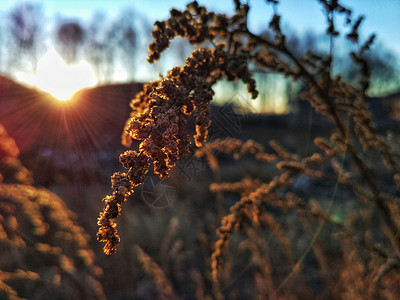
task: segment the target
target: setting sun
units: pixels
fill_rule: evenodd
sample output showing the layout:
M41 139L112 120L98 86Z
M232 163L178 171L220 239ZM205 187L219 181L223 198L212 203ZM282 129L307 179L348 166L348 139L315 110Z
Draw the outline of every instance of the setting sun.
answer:
M46 53L38 62L36 75L32 76L22 73L17 74L17 78L42 90L51 94L58 99L62 101L68 100L74 93L83 88L95 85L97 81L92 68L89 63L85 61L81 61L75 64L67 65L60 55L53 49Z

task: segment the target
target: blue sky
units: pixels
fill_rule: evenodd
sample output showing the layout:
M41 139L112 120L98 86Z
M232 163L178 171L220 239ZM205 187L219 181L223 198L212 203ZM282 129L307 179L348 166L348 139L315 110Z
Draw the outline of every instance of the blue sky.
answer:
M122 0L70 0L66 1L60 0L33 0L32 2L37 2L42 3L47 16L51 17L58 14L70 17L90 18L94 11L103 11L111 15L116 15L123 9L127 7L132 7L142 14L149 17L150 20L162 19L168 16L168 12L171 7L183 8L188 1L182 0L158 0L154 1ZM400 0L348 0L342 2L354 10L357 15L362 14L368 18L362 27L362 33L367 34L373 32L378 33L378 41L383 43L390 49L395 51L400 58ZM283 23L300 32L309 29L319 32L325 31L325 25L320 5L316 4L316 0L282 0L278 10L283 16ZM265 1L261 0L249 0L252 7L250 21L250 25L253 30L257 31L261 28L266 26L271 13L271 8L265 5ZM233 11L233 5L231 0L200 0L200 4L205 4L208 8L229 13ZM4 12L8 10L16 4L25 0L0 0L0 12Z

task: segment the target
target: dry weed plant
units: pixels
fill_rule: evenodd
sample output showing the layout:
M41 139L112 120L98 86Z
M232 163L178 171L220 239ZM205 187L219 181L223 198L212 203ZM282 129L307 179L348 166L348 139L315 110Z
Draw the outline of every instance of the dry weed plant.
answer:
M122 138L125 145L130 146L132 139L139 141L139 148L122 153L119 160L128 171L115 173L112 177L113 194L104 198L106 206L99 218L98 240L106 243L103 250L107 254L115 253L120 239L117 233L115 220L120 214L122 205L133 192L134 187L143 184L152 164L155 173L164 178L179 158L188 154L190 139L187 129L189 117L194 116L196 124L194 142L199 149L195 155L206 157L217 178L220 168L219 159L224 155L231 155L236 159L249 155L262 164L273 164L280 173L268 182L253 178L244 178L237 182L224 182L219 180L210 186L210 190L221 196L234 192L240 194L240 200L232 205L228 214L221 219L211 257L212 294L206 287L207 274L202 275L194 268L191 274L196 286L195 293L198 299L237 298L237 292L229 289L230 283L238 274L225 274L229 270L231 242L237 235L243 237L238 249L252 256L251 275L255 290L251 297L262 299L397 299L400 294L400 200L399 196L400 184L399 154L392 149L390 142L376 131L367 102L370 72L364 56L373 42L374 34L362 43L358 33L363 17L353 19L351 11L336 0L319 0L328 24L326 33L330 40L329 49L325 54L310 50L302 57L297 57L286 45L286 37L281 28L276 0L266 0L275 10L269 25L273 38L253 34L246 25L250 6L235 0L235 14L231 16L211 12L196 2L189 3L184 11L172 9L168 20L156 22L148 59L150 63L156 61L175 37L184 37L195 47L208 42L209 47L198 47L182 67L173 68L164 79L147 84L131 103L132 113L126 124ZM300 97L311 104L315 111L329 119L335 128L325 137L316 137L314 150L305 157L289 152L277 141L270 141L268 149L253 141L243 142L235 139L215 140L205 144L209 125L209 104L213 97L212 85L223 78L233 81L240 79L247 84L249 92L254 99L258 96L251 70L251 66L257 66L303 83L307 87ZM334 41L340 34L336 22L342 16L349 29L346 37L358 47L358 51L349 53L351 61L359 67L359 81L353 85L332 73ZM137 248L140 260L166 299L174 296L174 288L162 270L141 248ZM294 183L301 175L317 182L330 182L329 196L303 199L296 194ZM354 208L344 212L343 220L339 220L331 210L338 197L346 197L342 204Z
M18 160L19 152L14 140L8 136L4 128L0 124L0 247L2 255L0 261L0 299L106 299L99 278L103 271L94 263L94 254L88 244L88 236L82 227L76 223L77 216L67 208L61 199L46 189L33 186L33 180L31 174Z

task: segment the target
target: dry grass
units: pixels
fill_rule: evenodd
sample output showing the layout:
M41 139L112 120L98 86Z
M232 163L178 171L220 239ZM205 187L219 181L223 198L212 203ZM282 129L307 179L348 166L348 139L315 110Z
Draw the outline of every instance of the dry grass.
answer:
M0 166L2 183L0 183L0 247L3 254L0 263L0 299L32 299L57 298L66 299L72 297L82 299L106 299L99 279L103 272L94 262L94 254L88 244L88 237L83 228L77 224L77 216L67 208L62 200L54 194L46 189L34 187L30 172L24 168L18 159L18 150L12 139L8 137L3 127L0 127Z
M72 293L76 299L105 298L102 285L110 298L160 299L397 299L400 292L400 160L395 135L388 138L376 132L366 98L369 85L369 70L364 57L375 37L361 43L358 36L360 19L351 19L351 11L336 1L320 0L328 25L326 33L330 40L330 52L317 54L312 48L304 57L298 57L287 48L275 0L268 0L275 12L270 23L271 37L255 35L246 27L250 6L235 0L235 15L216 14L192 1L184 11L172 9L170 19L156 22L148 62L155 62L175 37L185 37L191 45L198 46L182 67L176 67L160 80L147 84L131 103L132 112L123 132L123 143L133 148L120 155L120 161L125 170L112 175L112 193L104 198L105 206L98 220L98 241L105 242L104 253L113 254L121 247L117 255L97 257L104 271L104 281L100 280L101 271L95 262L87 235L77 223L76 217L57 196L46 190L32 186L33 179L19 161L15 144L0 127L0 246L10 253L0 263L0 292L11 300L36 295L37 300L51 294L66 300ZM249 67L254 65L304 83L305 87L300 97L333 124L330 131L314 139L314 144L304 156L300 150L305 145L285 145L287 139L273 140L207 139L209 123L209 105L213 96L212 85L224 77L231 81L243 80L253 98L257 97L256 85ZM348 39L360 47L349 55L360 69L358 82L353 85L332 74L334 38L339 34L334 19L338 14L350 19ZM129 196L140 200L140 187L154 174L162 178L171 177L178 187L175 201L165 210L138 204L125 203ZM174 168L180 158L190 154L191 137L189 132L193 133L194 144L199 147L193 159L205 159L210 169L203 169L191 183L184 182ZM243 165L254 165L253 172L241 172ZM116 229L116 218L120 221L121 241ZM138 141L136 148L130 144L133 139ZM122 203L127 207L121 216Z
M253 34L247 27L248 5L235 0L236 13L230 17L223 14L216 14L192 1L183 12L172 8L170 17L167 21L156 22L148 60L153 63L169 45L170 40L178 36L183 37L196 46L207 41L214 45L213 49L203 48L195 50L183 68L176 67L162 80L145 86L144 90L131 104L133 111L125 129L124 140L134 139L140 141L140 153L134 152L133 164L121 161L128 170L121 183L113 181L114 198L122 188L124 194L131 193L133 185L144 183L144 178L137 180L128 173L134 170L148 169L150 161L154 163L154 172L166 176L178 157L186 155L180 142L187 146L188 136L178 137L187 123L187 116L193 113L197 119L195 140L197 146L201 146L207 135L207 107L212 95L211 85L221 78L244 81L253 97L258 95L248 67L250 63L305 83L306 87L300 96L311 104L315 111L329 119L333 125L333 131L315 139L316 149L305 157L288 151L277 141L269 141L270 151L265 151L261 144L231 139L212 141L196 152L199 157L206 157L217 181L209 187L216 195L219 205L219 215L226 214L220 209L225 193L238 193L240 198L231 205L228 213L221 218L216 241L211 248L211 278L206 278L212 285L212 296L218 299L243 294L246 290L229 289L231 280L237 276L233 271L232 242L237 234L241 236L240 249L246 249L252 260L245 278L250 279L257 288L252 297L289 298L295 295L299 297L370 298L396 297L397 289L387 289L384 282L398 279L391 271L399 265L400 245L398 189L399 157L387 140L376 132L366 100L370 72L363 56L375 39L373 35L359 47L359 51L350 53L350 57L360 69L358 84L352 85L332 73L334 38L339 35L333 15L343 15L348 18L351 29L347 37L352 43L359 43L358 31L362 18L351 20L351 11L336 1L322 1L321 2L329 26L326 33L330 39L330 51L326 54L309 50L304 57L298 57L287 48L276 5L278 1L266 1L274 6L274 14L270 23L273 38ZM221 177L221 170L216 153L230 155L235 159L250 155L260 163L269 163L276 167L278 174L269 181L246 177L237 182L224 182ZM115 223L106 228L104 224L119 216L121 202L115 214L107 216L110 204L100 216L100 240L106 242L105 252L109 254L116 251ZM322 198L311 190L305 199L296 196L295 182L301 177L311 182L331 182L330 197ZM348 197L354 209L339 219L332 212L337 197ZM271 238L279 247L281 254L271 247ZM194 271L194 279L199 282L199 272ZM144 156L146 160L142 165L137 159ZM197 290L196 294L205 297L206 293ZM389 186L393 193L387 193L385 186ZM113 198L106 198L107 203L113 203ZM359 209L362 214L357 214L354 208ZM296 244L296 239L302 241L301 245Z

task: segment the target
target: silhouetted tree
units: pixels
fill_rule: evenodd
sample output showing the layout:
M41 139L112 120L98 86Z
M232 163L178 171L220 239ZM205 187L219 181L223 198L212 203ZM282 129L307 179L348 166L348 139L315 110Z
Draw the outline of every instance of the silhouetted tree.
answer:
M114 31L109 32L115 35L116 45L121 51L121 58L124 65L129 79L132 80L134 76L135 54L136 54L137 36L136 31L134 27L133 21L135 17L135 14L133 10L127 10L120 15L114 23Z
M109 21L104 13L98 12L94 15L88 27L85 41L86 55L87 60L92 64L98 78L99 82L110 82L113 78L116 65L120 62L122 67L125 69L128 79L132 80L135 72L135 57L137 46L137 33L134 22L135 18L135 13L131 10L126 10L119 15L115 20Z
M71 63L75 61L77 57L78 48L82 45L85 37L85 31L81 24L77 21L72 21L70 22L66 22L59 25L56 31L56 40L59 47L58 51L67 63Z
M40 49L39 44L39 38L41 31L40 25L43 19L41 8L39 5L31 3L24 3L18 5L10 11L8 18L9 34L10 34L12 51L17 53L20 55L12 55L13 60L12 64L17 65L21 68L22 61L27 60L31 63L31 68L35 73Z
M101 12L96 12L93 16L88 27L87 32L87 37L85 43L85 52L86 58L92 65L97 77L98 81L103 83L110 81L113 75L114 59L115 48L112 46L113 42L108 39L107 28L107 18L105 14Z

